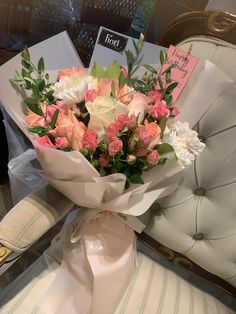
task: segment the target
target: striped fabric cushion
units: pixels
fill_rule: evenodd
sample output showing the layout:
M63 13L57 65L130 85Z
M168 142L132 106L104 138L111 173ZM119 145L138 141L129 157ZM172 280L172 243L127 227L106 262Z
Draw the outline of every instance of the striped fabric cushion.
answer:
M235 313L213 297L196 288L181 278L173 272L155 262L141 253L138 253L138 266L128 288L123 297L114 314L194 314L231 314ZM0 313L3 314L29 314L36 313L40 314L39 310L35 308L35 304L41 294L50 284L54 277L54 273L47 270L42 257L4 291L0 298Z
M144 314L214 314L235 313L215 298L200 290L195 287L180 277L172 271L162 266L146 256L140 253L138 254L139 265L134 276L115 313L116 314L137 314L135 313Z

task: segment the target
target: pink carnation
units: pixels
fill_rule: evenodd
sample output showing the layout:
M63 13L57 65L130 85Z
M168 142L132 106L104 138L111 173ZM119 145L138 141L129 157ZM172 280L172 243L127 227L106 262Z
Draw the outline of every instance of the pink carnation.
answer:
M158 152L155 150L153 151L147 155L147 160L150 165L155 165L157 163L159 156Z
M123 146L123 142L119 139L116 139L112 141L108 146L109 155L112 157L114 157L116 155L122 150Z
M55 140L55 144L57 148L62 149L66 149L64 148L68 147L69 144L67 138L65 137L57 137Z
M156 91L150 91L148 94L148 98L149 98L151 102L159 102L163 100L163 96L160 92Z
M109 164L109 160L106 156L102 155L100 155L99 159L99 163L102 168L104 168L108 166Z
M159 119L163 117L164 116L168 118L170 115L170 110L169 110L164 102L160 101L161 102L156 102L154 105L149 107L148 111L155 119Z
M113 123L110 124L107 128L105 132L105 134L109 142L110 142L117 138L117 136L119 132L119 128L118 124L113 122Z
M99 141L97 137L97 133L93 130L89 129L91 130L86 130L84 133L82 143L83 148L86 148L91 151L95 150L96 146L98 145Z
M90 89L92 90L87 90L85 93L85 102L89 102L87 101L93 102L98 95L98 93L94 90L96 89Z
M175 117L180 114L180 111L178 107L174 107L172 110L172 113L174 116Z
M41 137L38 137L36 140L36 142L41 145L47 147L55 148L56 147L51 141L47 135Z

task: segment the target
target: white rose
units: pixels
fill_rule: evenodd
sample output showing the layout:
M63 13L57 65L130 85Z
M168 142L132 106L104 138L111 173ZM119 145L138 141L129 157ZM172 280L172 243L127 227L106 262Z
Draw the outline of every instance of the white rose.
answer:
M88 75L89 76L79 77L71 77L67 76L63 77L58 81L60 82L56 82L53 87L54 92L53 95L56 99L60 99L64 101L68 104L73 104L78 103L84 100L84 96L86 91L89 89L96 89L97 87L97 79L92 77Z
M93 102L88 102L86 103L86 107L90 115L90 121L88 127L93 129L97 131L100 137L104 132L105 128L111 123L112 123L117 116L121 114L125 114L128 112L126 106L124 105L120 102L111 97L107 96L97 96Z

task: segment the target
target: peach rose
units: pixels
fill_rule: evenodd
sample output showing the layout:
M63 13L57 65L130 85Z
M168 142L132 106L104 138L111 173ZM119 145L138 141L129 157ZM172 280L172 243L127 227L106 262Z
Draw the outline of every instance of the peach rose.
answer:
M154 122L148 123L146 120L145 122L145 126L150 133L152 134L152 138L148 146L149 148L153 148L156 144L157 145L160 138L161 130L159 126L155 123Z
M119 101L123 103L127 103L131 98L131 94L126 95L130 90L128 86L126 85L124 85L119 91L118 80L114 80L107 78L103 78L98 80L98 94L101 96L110 96L111 92L111 85L113 80L115 85L115 90L116 96L119 100Z
M58 73L59 79L60 79L65 76L76 77L81 77L85 75L85 69L81 67L72 67L72 68L60 70Z

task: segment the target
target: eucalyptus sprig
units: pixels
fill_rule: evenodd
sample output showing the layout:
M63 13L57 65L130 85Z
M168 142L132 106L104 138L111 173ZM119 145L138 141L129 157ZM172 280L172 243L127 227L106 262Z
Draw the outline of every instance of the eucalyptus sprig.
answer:
M30 128L30 132L36 133L40 136L45 135L49 130L55 127L56 122L59 112L60 111L56 110L50 123L47 120L47 114L42 108L42 102L47 106L54 102L53 91L51 87L52 85L49 81L49 75L45 71L44 59L41 57L37 63L36 67L32 61L28 48L24 48L24 49L21 53L21 63L22 67L21 72L16 71L14 79L10 79L10 82L19 86L20 88L31 91L31 95L25 98L24 101L27 107L33 112L38 115L43 117L45 121L46 128L40 128L34 127Z

